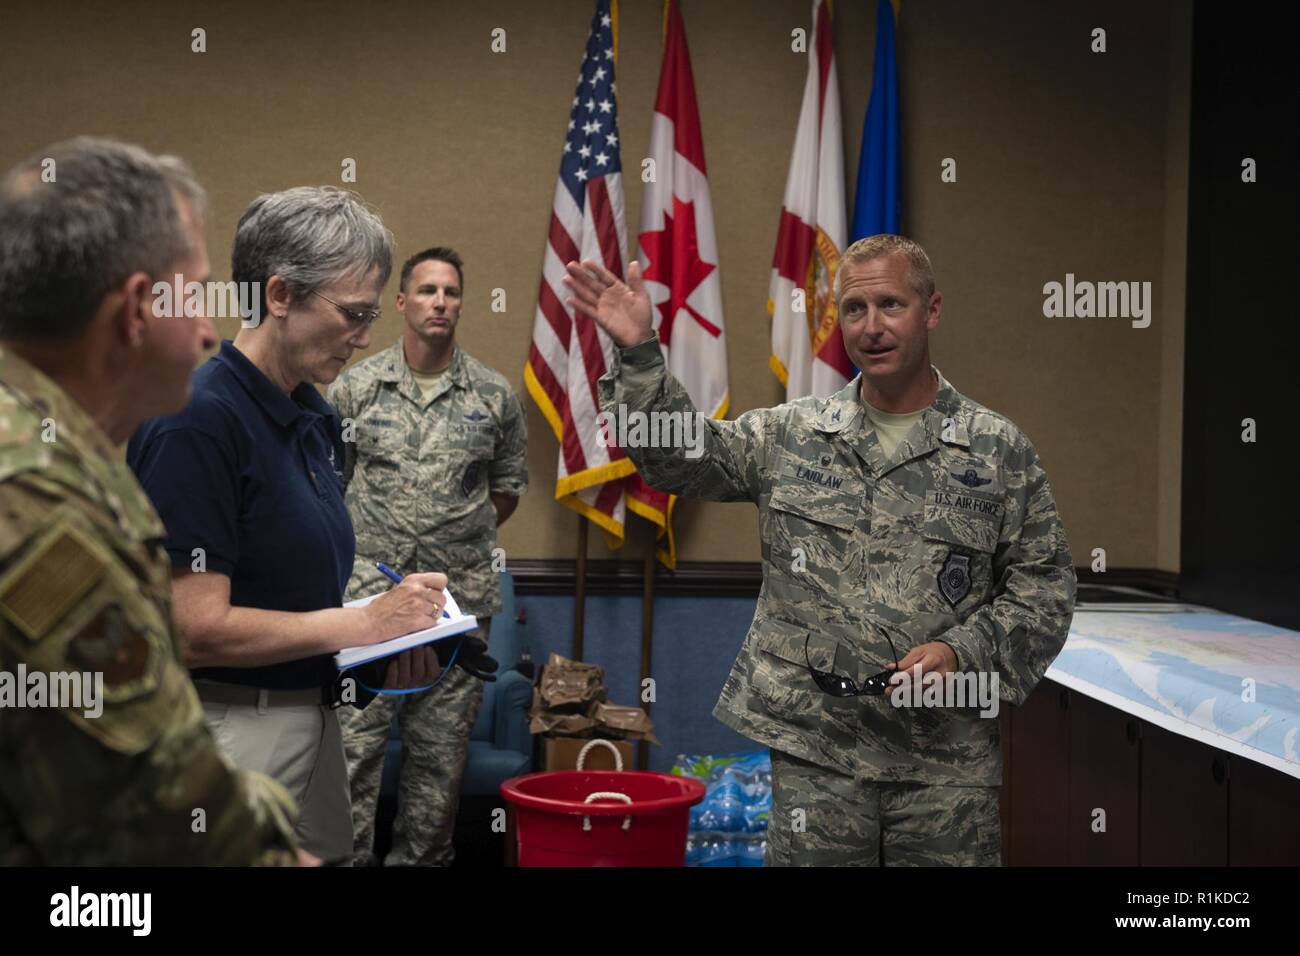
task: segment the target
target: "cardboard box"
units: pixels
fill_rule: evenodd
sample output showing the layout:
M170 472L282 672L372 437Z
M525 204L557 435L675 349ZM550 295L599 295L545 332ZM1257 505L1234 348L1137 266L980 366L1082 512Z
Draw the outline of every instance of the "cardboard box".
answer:
M591 742L591 738L545 737L543 741L543 769L548 771L577 769L578 756L583 747ZM615 770L614 755L605 744L598 744L587 753L584 763L585 770ZM629 741L608 741L617 748L622 757L624 770L635 770L635 756L633 743Z

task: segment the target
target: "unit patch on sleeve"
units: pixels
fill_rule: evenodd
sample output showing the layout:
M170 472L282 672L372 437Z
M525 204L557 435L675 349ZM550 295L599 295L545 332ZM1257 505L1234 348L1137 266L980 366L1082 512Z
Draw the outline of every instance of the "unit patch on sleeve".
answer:
M0 610L30 641L38 641L50 631L105 574L105 564L80 531L65 525L56 528L35 545L31 553L17 564L0 582Z

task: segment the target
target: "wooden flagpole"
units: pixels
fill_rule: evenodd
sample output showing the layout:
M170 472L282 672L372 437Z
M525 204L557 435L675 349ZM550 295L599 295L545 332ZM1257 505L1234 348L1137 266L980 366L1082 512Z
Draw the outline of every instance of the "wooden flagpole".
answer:
M654 526L651 526L651 533L644 557L641 650L641 679L638 685L638 696L640 696L646 679L650 677L651 667L653 627L653 608L656 561L656 539ZM641 739L638 743L638 752L637 765L639 770L646 770L648 766L649 741ZM649 715L651 707L651 702L643 699L641 705Z
M572 659L579 661L583 660L584 646L585 600L585 589L587 569L588 531L589 520L584 516L578 514L577 550L575 572L575 593Z

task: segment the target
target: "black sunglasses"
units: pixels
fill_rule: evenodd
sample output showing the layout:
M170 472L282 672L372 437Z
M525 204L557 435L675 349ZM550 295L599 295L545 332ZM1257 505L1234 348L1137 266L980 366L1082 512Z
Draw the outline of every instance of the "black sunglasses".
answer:
M883 671L867 678L860 685L853 678L817 669L812 665L808 651L811 632L805 638L805 653L806 665L814 681L822 691L834 697L843 698L868 695L877 696L883 695L890 690L890 680L898 671ZM889 641L896 665L898 658L892 642L886 632L885 637Z

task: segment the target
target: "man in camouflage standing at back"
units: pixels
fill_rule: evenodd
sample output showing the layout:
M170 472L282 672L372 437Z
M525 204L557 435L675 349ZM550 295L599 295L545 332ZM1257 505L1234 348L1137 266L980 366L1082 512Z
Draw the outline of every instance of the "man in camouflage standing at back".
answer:
M848 356L863 373L833 396L801 398L775 408L750 410L733 422L702 418L704 448L627 448L646 481L667 493L726 501L751 500L759 507L764 579L753 623L714 712L721 721L772 749L773 787L767 862L788 865L995 865L1000 861L998 795L1002 777L996 702L1023 702L1065 642L1073 612L1075 572L1048 481L1030 441L1011 421L958 393L929 362L928 333L938 326L942 304L929 259L918 243L886 234L861 240L846 250L835 281L840 327ZM595 262L568 263L569 304L596 320L618 345L614 366L599 382L602 411L696 414L685 389L665 370L647 294L635 263L625 284ZM956 680L993 690L991 706L961 706ZM943 693L901 706L902 692L939 679Z
M202 191L181 161L115 142L82 138L51 146L11 170L0 185L0 672L83 678L94 678L103 694L95 706L8 707L0 696L0 865L230 865L317 862L297 852L291 834L296 808L285 790L264 776L234 770L207 730L171 618L170 579L164 527L122 458L120 447L146 417L177 412L187 400L191 371L202 353L217 343L209 318L155 310L154 282L207 281Z
M400 341L346 371L330 389L329 398L353 433L345 466L346 497L356 532L357 550L348 596L355 600L390 586L375 566L380 561L404 573L431 570L444 571L461 610L480 619L474 635L487 642L492 615L502 609L494 555L497 526L510 517L527 486L525 421L520 403L505 377L463 352L453 339L463 303L463 264L453 249L435 247L413 255L403 266L396 303L406 322ZM409 695L383 695L362 710L349 710L342 721L352 794L355 848L359 862L372 852L376 806L389 727L396 712L403 742L403 759L390 865L449 865L453 859L452 834L470 735L483 699L483 682L462 667L452 667L431 690Z

